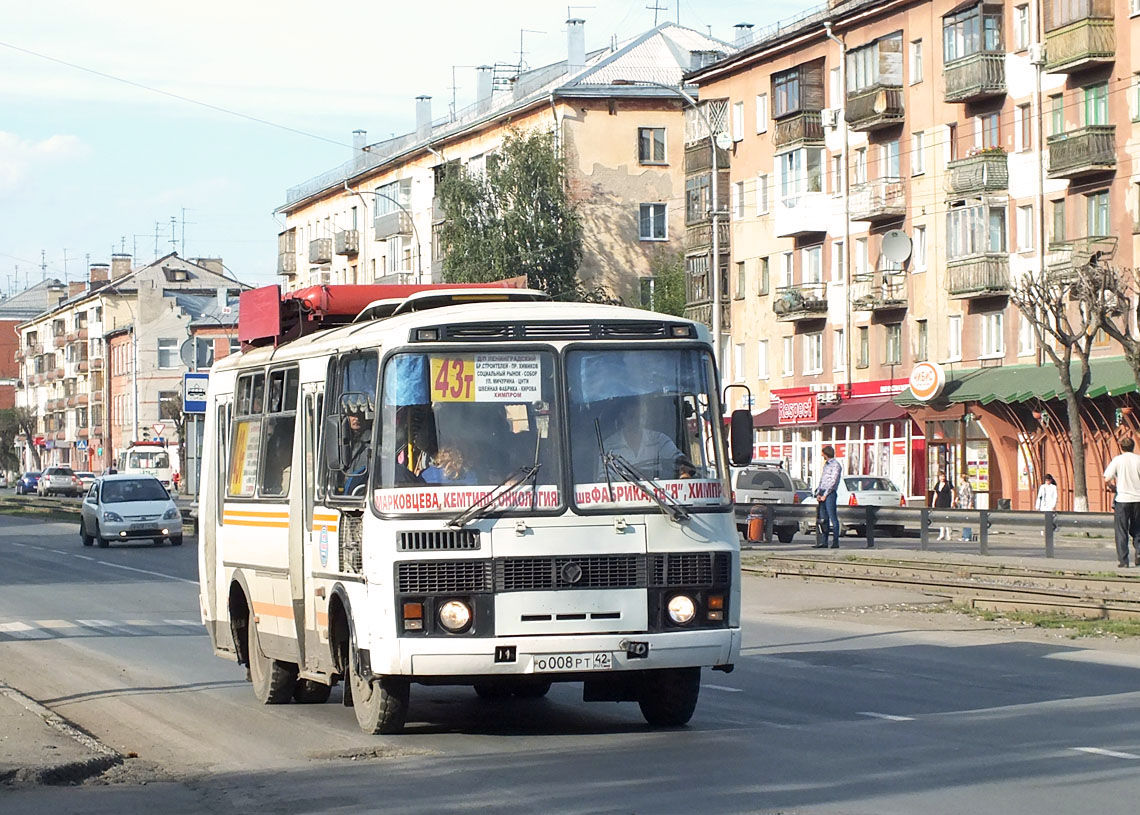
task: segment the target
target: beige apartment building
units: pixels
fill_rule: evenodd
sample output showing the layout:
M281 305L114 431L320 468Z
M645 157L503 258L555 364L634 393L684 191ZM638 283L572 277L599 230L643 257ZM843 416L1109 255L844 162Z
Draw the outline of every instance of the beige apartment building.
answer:
M527 71L487 65L477 69L477 101L469 107L434 120L430 96L416 98L416 131L368 145L363 130L354 134L353 158L345 164L287 191L282 208L287 227L279 234L278 271L286 291L318 284L439 281L443 270L437 231L446 217L434 190L441 174L458 163L482 173L509 131L554 131L567 162L568 183L583 220L585 236L580 276L588 286L599 286L631 305L646 299L652 290L651 265L656 256L681 251L684 231L683 100L677 92L683 73L734 51L731 45L672 23L662 24L629 42L586 52L584 20L567 20L567 59Z
M749 386L757 429L756 456L784 460L796 476L817 479L823 444L834 444L848 472L887 476L920 501L939 470L970 479L981 507L1027 507L1046 470L1062 485L1062 508L1071 497L1063 404L1058 401L1056 369L1046 360L1009 296L1024 274L1057 273L1090 260L1132 268L1140 213L1137 178L1140 58L1131 56L1140 42L1140 4L1107 0L1037 0L965 3L954 0L854 0L832 3L785 26L775 26L733 55L687 75L709 111L718 110L725 134L729 213L721 286L729 328L722 350L724 380ZM1087 426L1091 508L1108 505L1099 474L1118 434L1131 425L1135 395L1121 372L1120 348L1100 337ZM911 370L920 362L938 363L949 381L940 398L921 403L906 389ZM711 302L706 259L696 250L689 259L690 308ZM707 161L689 175L690 188L700 187ZM702 228L700 207L689 213L692 233ZM689 149L708 151L695 137Z

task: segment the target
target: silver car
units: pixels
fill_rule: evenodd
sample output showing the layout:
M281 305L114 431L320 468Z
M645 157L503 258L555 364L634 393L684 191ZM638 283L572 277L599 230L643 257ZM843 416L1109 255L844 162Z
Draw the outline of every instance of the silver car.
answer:
M42 496L58 495L77 496L82 492L82 484L71 467L63 466L53 466L45 469L42 474L37 485L37 493Z
M183 543L183 533L181 513L160 481L152 476L124 474L104 476L93 485L82 503L81 511L80 534L84 546L90 546L97 541L100 547L107 547L112 540L153 539L156 544L167 538L174 547Z

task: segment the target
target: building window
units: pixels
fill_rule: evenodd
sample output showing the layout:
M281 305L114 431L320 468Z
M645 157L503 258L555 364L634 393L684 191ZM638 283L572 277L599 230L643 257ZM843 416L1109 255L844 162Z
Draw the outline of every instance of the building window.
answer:
M927 320L917 320L916 325L914 358L915 362L924 361L928 359L928 324Z
M910 77L910 84L916 84L923 81L923 41L920 39L910 41L908 51L908 58Z
M160 338L158 341L158 368L163 369L170 369L178 367L179 362L178 353L178 341L174 338Z
M858 358L856 368L867 368L870 364L870 354L869 327L865 326L857 327L859 346Z
M644 240L667 240L666 213L666 204L651 204L641 204L639 210L639 239Z
M854 151L854 162L852 172L851 184L864 184L867 180L867 153L866 148L859 148Z
M686 222L690 224L704 220L710 210L711 194L711 174L705 174L686 179Z
M925 171L925 148L924 133L920 131L912 134L911 147L911 171L912 175L922 175Z
M238 353L241 349L241 345L240 340L232 337L229 341L229 347L228 354L230 355Z
M846 370L846 361L847 351L845 339L845 331L841 328L837 328L833 330L833 371L838 372Z
M837 66L830 69L829 74L829 105L833 108L838 108L842 106L842 85L840 79L840 67Z
M393 182L377 187L375 191L374 214L376 218L396 212L404 211L410 206L411 186L411 178Z
M776 119L798 112L801 107L801 96L800 73L798 67L772 75L773 115Z
M881 84L897 84L901 79L902 37L900 33L887 36L865 46L847 52L847 92L849 96ZM885 79L890 77L898 77L898 79Z
M794 258L792 252L784 252L781 256L781 271L780 288L786 288L792 286L794 281Z
M1001 8L980 4L953 14L946 15L943 20L944 61L948 63L960 59L979 53L992 53L1000 51L1002 47L1001 34Z
M756 214L759 216L765 215L769 213L769 193L768 189L769 181L769 176L766 174L761 174L757 176L757 209Z
M832 168L832 192L837 196L843 195L844 172L843 159L843 155L832 156L831 162Z
M818 246L808 247L801 250L801 273L803 284L817 284L822 282L822 246Z
M962 357L962 315L950 315L948 325L948 361L959 361Z
M758 365L757 372L759 380L767 380L769 377L768 352L768 340L760 340L758 343Z
M759 285L758 296L764 296L769 294L770 290L770 257L763 257L759 259L760 264L759 277Z
M214 337L197 337L195 340L195 364L196 370L201 370L210 368L214 361Z
M1084 113L1085 125L1104 125L1109 124L1107 105L1108 101L1107 96L1108 91L1107 83L1100 83L1095 85L1091 85L1084 88Z
M733 217L737 219L742 219L745 214L745 186L743 181L733 183L732 194L733 201L732 203Z
M1063 94L1049 95L1050 125L1050 135L1056 135L1064 132L1064 117Z
M794 375L794 337L783 337L783 376L789 377Z
M893 180L898 180L901 176L900 161L900 149L899 141L896 139L884 142L880 145L879 152L881 165L880 170L880 174L884 179Z
M1019 321L1018 344L1018 356L1033 356L1036 352L1036 340L1034 328L1032 323L1023 313Z
M805 193L822 192L823 152L822 148L802 148L781 154L777 158L780 176L781 201L788 206L794 206L799 196Z
M913 231L912 260L912 271L916 273L926 271L927 267L927 252L926 229L926 225L915 225Z
M945 145L947 162L958 159L958 129L956 123L946 124L946 140Z
M1020 5L1015 7L1014 16L1015 49L1019 51L1027 49L1030 44L1030 22L1029 9L1028 5Z
M855 244L854 273L857 277L869 273L869 261L868 238L856 238Z
M994 312L981 315L981 358L995 358L1004 356L1004 312Z
M756 95L756 130L757 134L765 133L768 129L768 120L769 116L768 107L768 97L766 93Z
M977 117L977 122L980 135L980 146L984 149L1001 148L1000 125L1000 118L997 112Z
M734 299L743 299L745 296L746 282L746 275L745 262L740 261L736 263L736 282L734 294Z
M1014 111L1015 137L1015 151L1029 151L1032 147L1032 123L1031 106L1027 104L1017 105Z
M815 332L804 335L804 374L817 374L822 373L823 367L822 336L822 332Z
M1109 218L1109 194L1107 190L1095 193L1086 196L1087 214L1087 228L1086 235L1091 237L1098 236L1108 236L1112 235Z
M846 278L846 261L844 248L845 246L844 241L839 240L832 243L832 281L838 283L844 282Z
M735 381L740 382L744 380L745 376L745 364L744 360L745 352L745 344L739 343L734 346L734 367Z
M1022 252L1034 251L1034 213L1032 205L1018 206L1017 213L1017 251Z
M884 364L891 365L896 365L901 364L901 324L889 324L885 326L885 349Z
M732 138L735 143L743 140L743 124L744 108L742 100L732 104Z
M652 309L653 305L655 290L655 278L651 276L647 276L639 278L639 284L640 306L646 309Z
M1004 206L991 206L987 204L977 204L969 206L953 208L947 214L947 259L955 259L989 253L998 254L1006 252L1006 211Z
M666 164L666 155L665 128L649 127L639 127L638 132L638 156L640 164Z
M1052 242L1057 243L1065 242L1066 230L1065 199L1064 198L1052 200Z

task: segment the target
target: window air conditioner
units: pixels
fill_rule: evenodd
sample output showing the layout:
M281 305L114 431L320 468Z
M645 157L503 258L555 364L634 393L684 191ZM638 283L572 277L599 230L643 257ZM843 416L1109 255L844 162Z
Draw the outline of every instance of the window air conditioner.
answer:
M836 108L828 108L821 111L821 122L824 127L833 128L837 128L839 110Z

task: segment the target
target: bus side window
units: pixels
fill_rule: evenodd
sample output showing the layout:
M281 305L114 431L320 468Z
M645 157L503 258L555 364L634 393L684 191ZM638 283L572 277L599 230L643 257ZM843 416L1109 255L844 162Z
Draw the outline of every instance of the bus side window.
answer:
M296 368L273 370L269 378L269 398L261 441L262 447L259 459L260 477L259 495L266 497L283 497L288 495L291 475L294 440L298 377ZM285 406L292 406L290 411Z
M217 412L217 424L215 452L216 457L215 466L216 477L215 492L217 499L217 516L219 523L223 523L224 513L224 498L227 491L224 486L226 479L228 462L230 405L218 405Z
M262 412L264 389L264 374L259 372L240 377L238 381L238 404L235 419L232 424L232 434L227 483L227 494L233 497L253 497L256 491L259 454L261 450Z

